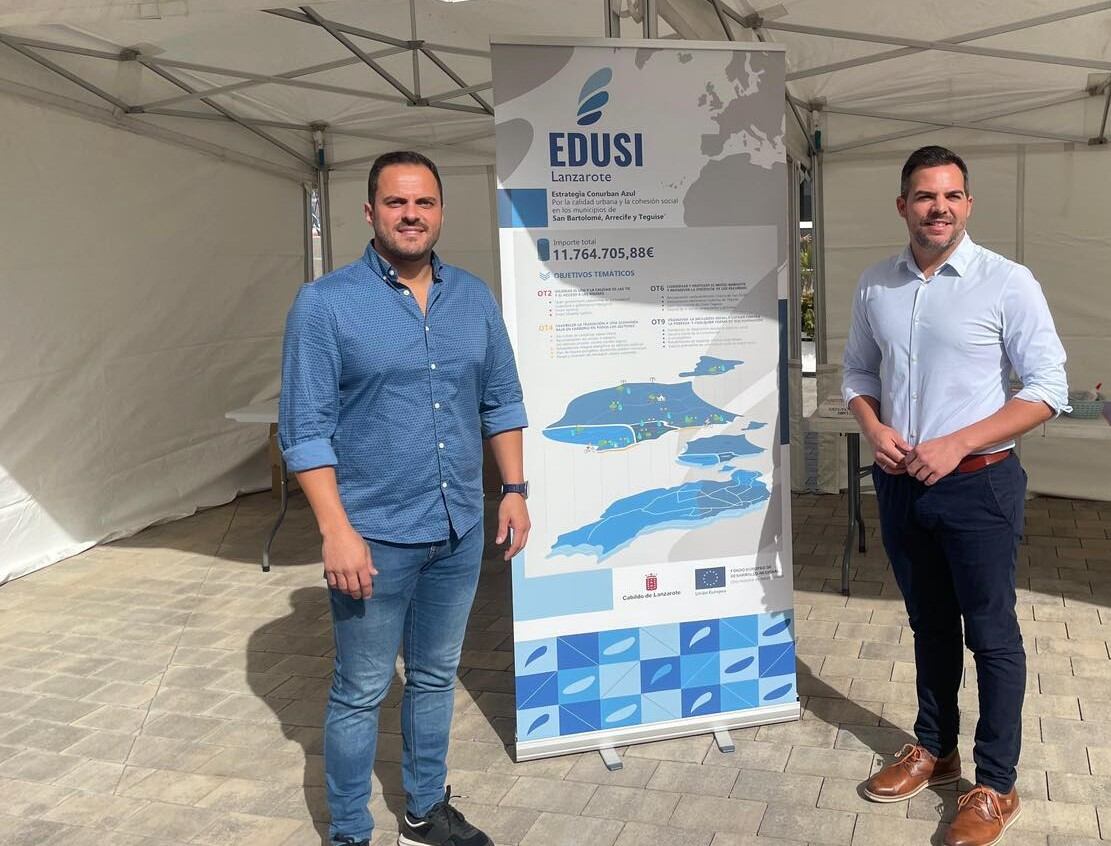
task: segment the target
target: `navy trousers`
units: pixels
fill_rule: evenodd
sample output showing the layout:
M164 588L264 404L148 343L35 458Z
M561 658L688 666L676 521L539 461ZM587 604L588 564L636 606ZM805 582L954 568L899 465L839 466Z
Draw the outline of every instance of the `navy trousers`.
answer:
M958 692L963 673L963 644L972 651L976 663L980 712L975 735L976 782L1007 794L1014 785L1021 744L1021 719L1026 680L1026 659L1016 613L1015 577L1017 550L1023 527L1026 475L1017 458L1013 456L972 473L953 473L929 487L908 475L890 475L874 465L873 472L884 544L905 603L914 640L919 710L914 729L919 743L934 755L945 755L956 748L959 730Z

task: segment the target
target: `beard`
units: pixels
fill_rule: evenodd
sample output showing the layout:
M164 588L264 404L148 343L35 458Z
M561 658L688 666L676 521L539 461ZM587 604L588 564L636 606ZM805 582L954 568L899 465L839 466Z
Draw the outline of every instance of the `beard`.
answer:
M438 240L439 230L433 230L425 225L424 229L427 236L415 243L401 238L394 229L381 228L375 223L374 228L375 243L380 252L404 261L412 261L419 260L430 254Z
M924 249L936 252L942 252L948 249L958 242L965 231L965 227L953 222L951 229L949 238L941 244L931 238L930 234L919 227L915 228L913 235L915 241L918 246Z

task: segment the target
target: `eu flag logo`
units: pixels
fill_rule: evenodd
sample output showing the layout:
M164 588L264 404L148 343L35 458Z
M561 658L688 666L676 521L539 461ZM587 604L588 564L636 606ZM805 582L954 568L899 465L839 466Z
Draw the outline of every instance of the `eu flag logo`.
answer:
M726 582L726 569L723 565L718 567L698 568L695 569L695 589L698 590L725 587Z

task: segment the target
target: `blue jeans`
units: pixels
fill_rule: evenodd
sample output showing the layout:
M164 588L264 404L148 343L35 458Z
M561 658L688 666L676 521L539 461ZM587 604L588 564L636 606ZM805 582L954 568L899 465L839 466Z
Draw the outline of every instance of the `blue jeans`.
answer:
M332 820L329 835L362 839L371 837L373 821L368 809L371 773L375 757L380 705L394 679L397 650L403 642L406 678L402 703L403 779L409 814L422 817L443 798L456 675L467 623L479 577L483 544L483 521L460 537L433 544L397 544L368 540L377 574L370 599L358 600L332 589L331 604L336 651L333 678L325 718L324 757L327 796Z
M1014 455L1002 461L971 473L952 473L929 487L908 475L890 475L873 466L883 541L906 606L914 639L919 711L914 729L918 742L934 755L946 755L957 746L959 727L958 693L963 675L963 645L972 650L976 664L980 714L975 733L976 782L1007 794L1014 785L1021 744L1021 720L1026 678L1026 658L1016 613L1015 569L1018 545L1023 528L1026 475Z

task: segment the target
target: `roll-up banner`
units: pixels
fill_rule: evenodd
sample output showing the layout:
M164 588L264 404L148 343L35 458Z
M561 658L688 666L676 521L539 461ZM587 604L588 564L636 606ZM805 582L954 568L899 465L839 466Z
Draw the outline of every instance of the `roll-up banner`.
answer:
M511 41L492 44L503 310L516 351L531 425L524 435L533 525L528 548L512 562L518 760L799 718L792 611L786 357L788 256L784 53L773 45L550 40L540 44Z

